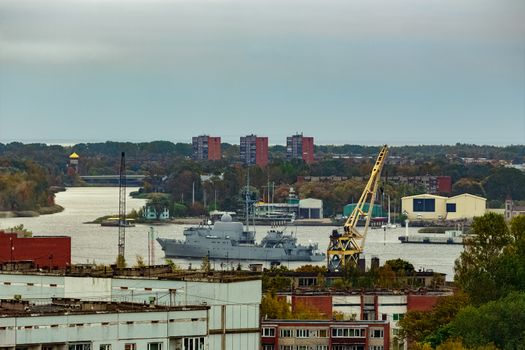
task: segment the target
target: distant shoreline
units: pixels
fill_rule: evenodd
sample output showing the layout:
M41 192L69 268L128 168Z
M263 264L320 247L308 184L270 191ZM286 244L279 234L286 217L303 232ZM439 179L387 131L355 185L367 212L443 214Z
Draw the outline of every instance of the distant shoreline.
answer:
M13 211L0 211L0 218L6 218L27 217L37 217L41 215L48 215L58 213L63 211L65 208L57 204L52 206L39 208L38 210Z

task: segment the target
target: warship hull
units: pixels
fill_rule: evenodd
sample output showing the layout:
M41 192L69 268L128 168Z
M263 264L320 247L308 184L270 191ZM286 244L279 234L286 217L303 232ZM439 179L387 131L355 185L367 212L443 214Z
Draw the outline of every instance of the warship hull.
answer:
M282 231L270 230L259 244L255 242L255 231L244 230L242 223L232 221L231 216L224 214L219 221L212 225L200 225L196 227L191 227L184 230L185 239L181 240L165 238L157 238L166 257L189 258L202 258L206 256L213 259L248 260L279 262L292 261L299 261L316 262L325 260L325 254L319 251L316 242L305 245L297 244L297 238L291 234L287 234Z
M157 240L165 253L165 257L188 258L196 258L200 259L208 255L210 259L241 260L278 261L278 262L287 261L302 261L317 262L325 260L325 254L312 255L308 250L291 250L288 254L284 248L267 248L255 245L242 245L232 246L230 241L226 240L215 240L211 241L206 244L190 244L178 240L158 238Z

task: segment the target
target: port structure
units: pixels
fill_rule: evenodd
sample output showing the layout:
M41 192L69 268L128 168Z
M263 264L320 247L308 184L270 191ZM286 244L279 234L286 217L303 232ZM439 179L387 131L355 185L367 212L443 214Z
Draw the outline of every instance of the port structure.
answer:
M388 154L388 146L384 145L381 149L373 168L369 179L364 189L356 206L346 221L343 227L344 232L340 234L339 230L334 230L331 235L327 252L327 265L329 272L340 272L351 266L356 266L361 255L364 249L365 241L371 217L382 169ZM365 225L362 234L356 229L358 221L362 216L366 218ZM369 204L367 213L364 211L366 202Z
M119 212L118 235L118 254L121 259L123 259L125 255L125 237L126 215L126 175L125 152L121 152L121 157L119 173Z

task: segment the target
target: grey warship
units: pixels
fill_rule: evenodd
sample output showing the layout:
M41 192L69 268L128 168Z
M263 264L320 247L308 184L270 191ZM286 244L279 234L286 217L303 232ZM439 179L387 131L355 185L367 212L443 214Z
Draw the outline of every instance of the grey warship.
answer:
M314 262L323 261L326 257L324 253L319 251L317 243L311 243L306 246L298 244L296 237L278 230L270 230L260 243L255 243L255 233L244 229L242 222L233 222L230 215L224 214L220 220L211 225L201 225L184 230L185 241L165 238L156 238L167 257L190 258L200 258L207 256L212 259L250 260L271 261L279 262L286 261L307 261Z

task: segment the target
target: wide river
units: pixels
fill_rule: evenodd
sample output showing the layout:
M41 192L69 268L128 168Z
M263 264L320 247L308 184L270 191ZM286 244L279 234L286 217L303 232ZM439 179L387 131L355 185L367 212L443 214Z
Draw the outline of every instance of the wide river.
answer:
M117 256L118 228L83 223L105 215L118 213L118 187L75 187L56 194L56 202L65 208L64 212L32 218L16 218L0 219L0 230L22 224L36 235L65 235L72 237L72 263L114 263ZM412 262L415 268L447 273L447 280L452 280L454 263L463 249L461 245L401 244L398 240L398 236L405 234L405 228L387 230L386 233L381 229L370 230L366 239L365 256L368 261L373 257L379 257L382 261L399 258ZM126 260L129 265L135 265L138 256L142 256L147 264L149 225L137 225L136 227L126 228ZM305 227L287 228L297 235L299 243L319 242L319 248L324 252L327 248L329 234L334 227ZM156 236L183 239L183 229L189 225L170 224L154 227ZM126 203L128 212L132 209L138 209L145 204L145 200L128 198ZM164 262L164 254L157 242L154 242L155 252L155 263L160 264ZM191 263L194 267L201 265L199 260L173 259L179 266L186 267ZM257 226L257 240L261 239L269 227ZM302 264L288 261L286 265L292 268ZM221 262L213 261L212 265L219 270ZM416 233L418 228L409 228L409 233ZM128 193L137 189L129 188ZM248 262L242 262L245 266Z

